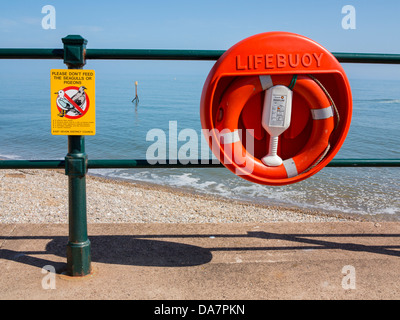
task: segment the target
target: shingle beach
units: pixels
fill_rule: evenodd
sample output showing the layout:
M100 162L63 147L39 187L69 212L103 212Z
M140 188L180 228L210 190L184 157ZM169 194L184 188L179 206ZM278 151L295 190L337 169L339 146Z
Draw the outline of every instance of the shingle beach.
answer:
M192 193L176 189L154 185L114 180L88 175L87 180L87 209L88 223L147 223L151 222L168 223L227 223L250 222L328 222L356 220L352 217L294 208L271 207ZM68 178L62 170L0 170L0 223L68 223Z

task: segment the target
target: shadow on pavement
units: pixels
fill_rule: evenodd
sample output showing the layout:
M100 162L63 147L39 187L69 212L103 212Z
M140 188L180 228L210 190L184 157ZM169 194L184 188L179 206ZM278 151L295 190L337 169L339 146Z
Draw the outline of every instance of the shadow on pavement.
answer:
M263 232L249 232L245 234L216 234L210 235L198 234L124 235L97 235L89 237L91 244L92 262L138 266L169 267L184 267L195 266L209 263L213 259L212 251L255 251L300 250L311 249L320 250L337 249L349 251L355 251L400 257L400 245L367 245L360 243L361 239L366 237L377 238L399 238L400 234L286 234ZM53 261L45 259L42 255L54 255L60 257L65 257L68 238L64 236L8 236L0 237L1 241L11 241L22 240L31 241L49 239L45 251L31 251L27 252L15 251L4 248L0 250L0 258L34 266L41 268L45 265L53 265L57 272L65 268L66 263ZM247 246L234 246L205 247L182 243L186 239L211 238L255 238L265 240L265 245L251 247ZM268 240L283 240L288 241L294 245L287 244L278 246L276 244L268 246ZM337 239L349 238L352 242L342 242ZM165 238L172 239L172 241L166 241Z

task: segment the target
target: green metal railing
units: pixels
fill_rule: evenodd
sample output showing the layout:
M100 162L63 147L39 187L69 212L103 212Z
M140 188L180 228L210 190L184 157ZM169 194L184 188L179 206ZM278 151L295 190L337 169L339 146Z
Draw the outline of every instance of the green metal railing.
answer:
M222 50L181 50L159 49L86 49L85 59L96 60L187 60L210 61L216 60L226 51ZM0 48L0 59L64 59L64 49L48 49ZM387 64L400 64L400 54L359 53L336 53L331 53L337 58L339 62L346 63L364 63Z
M135 159L117 159L89 160L85 152L85 136L68 136L68 152L64 160L0 160L0 169L64 169L69 178L69 238L67 246L67 273L72 276L84 276L91 273L91 263L90 242L87 235L86 192L86 174L88 169L117 168L178 168L223 167L221 163L214 163L210 160L200 160L186 164L177 163L166 160L165 164L150 165L147 160ZM65 64L71 69L82 69L87 59L116 60L196 60L201 61L216 60L226 51L220 50L154 50L132 49L86 49L87 40L78 35L71 35L61 39L64 45L63 49L18 49L0 48L0 59L63 59ZM363 63L400 64L400 54L335 53L334 53L339 62L348 63ZM331 167L400 167L400 159L334 159L327 165Z

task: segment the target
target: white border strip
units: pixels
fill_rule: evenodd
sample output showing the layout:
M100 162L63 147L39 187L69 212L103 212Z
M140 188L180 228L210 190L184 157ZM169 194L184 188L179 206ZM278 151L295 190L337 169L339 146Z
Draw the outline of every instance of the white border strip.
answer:
M260 75L259 77L261 85L263 90L266 90L273 86L273 84L271 76L267 75Z
M319 109L311 109L312 117L315 120L319 120L326 119L332 117L333 117L333 111L331 106L328 107Z
M295 163L293 159L294 158L289 158L291 159L284 160L283 163L284 166L287 174L288 178L291 178L297 176L298 174L297 168Z
M238 132L238 130L234 130L233 132L221 133L220 138L220 143L223 144L228 144L235 143L240 141L240 136Z

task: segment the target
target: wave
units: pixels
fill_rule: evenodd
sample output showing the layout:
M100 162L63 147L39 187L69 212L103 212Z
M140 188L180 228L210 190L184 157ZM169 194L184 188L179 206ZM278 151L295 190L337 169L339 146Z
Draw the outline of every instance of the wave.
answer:
M23 158L20 156L16 155L4 154L0 154L0 159L7 160L20 160Z
M376 190L385 187L378 184L371 186L373 177L365 177L366 181L354 181L353 185L349 186L336 176L327 176L315 179L311 183L286 186L276 188L257 184L248 184L239 180L228 177L217 179L211 173L203 175L205 168L201 173L191 172L155 172L154 170L136 171L120 169L110 170L91 170L93 174L135 182L143 182L172 187L181 188L202 194L218 196L223 198L243 201L272 206L295 207L326 212L354 214L362 216L369 215L388 215L396 218L400 216L400 209L397 204L396 196L388 190ZM389 184L394 185L389 180Z
M353 102L366 102L382 104L400 104L400 99L353 99Z

